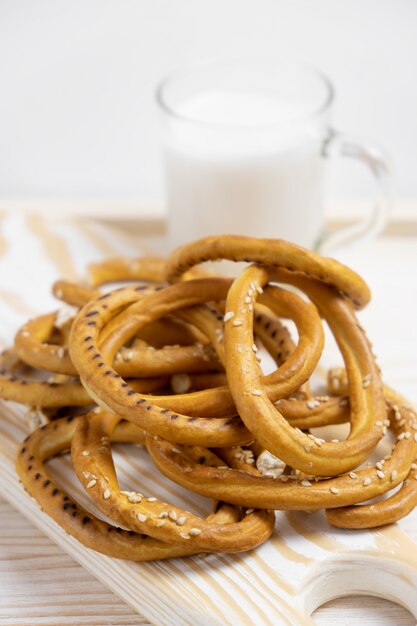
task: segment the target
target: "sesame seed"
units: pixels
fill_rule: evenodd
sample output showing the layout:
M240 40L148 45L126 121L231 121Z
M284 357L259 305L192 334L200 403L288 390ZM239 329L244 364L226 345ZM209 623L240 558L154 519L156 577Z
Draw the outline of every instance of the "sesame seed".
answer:
M385 436L387 433L387 427L385 426L383 426L382 430L382 434Z
M156 502L157 500L157 498L155 497L150 497L149 499L148 497L148 502Z
M411 433L409 431L405 431L407 432L404 432L404 438L408 440L409 439L411 438Z
M165 520L159 520L156 522L156 526L159 527L163 526L165 524Z
M317 408L320 404L319 402L313 399L306 401L306 405L308 409L312 409Z
M141 522L144 522L148 520L146 519L148 519L146 515L142 513L138 513L137 515L137 519Z
M160 518L167 518L168 516L168 512L166 511L161 512L158 516Z
M302 486L305 487L310 487L312 483L308 480L302 480L301 483Z
M97 482L97 480L95 479L93 479L89 481L86 486L87 488L88 489L89 489L95 486Z
M376 426L381 427L383 426L383 422L381 421L376 421L375 424Z
M376 475L377 473L377 477L381 479L385 478L385 473L383 471L379 470L377 470Z
M254 291L251 287L248 291L248 296L251 296L249 297L253 296L254 292Z
M65 348L61 346L57 350L57 354L58 358L62 359L65 355Z
M86 457L90 455L90 454L88 450L83 450L81 454L82 456Z
M201 534L202 531L201 530L196 528L192 528L189 532L189 535L192 536L196 536L200 534Z
M262 394L263 393L259 390L257 389L253 389L255 390L252 390L251 395L254 396L261 396Z
M109 489L106 489L103 494L103 498L106 500L110 498L111 493Z
M394 469L391 473L391 477L390 475L392 481L395 481L396 480L398 476L398 472L395 470Z
M246 515L248 515L254 512L255 509L254 508L250 508L246 510Z
M405 433L403 432L399 434L397 438L397 440L401 441L402 440L405 438Z
M252 303L251 302L251 298L248 296L247 296L244 301L245 303L246 304Z
M176 524L179 526L181 526L186 522L187 518L186 516L181 516L176 520Z
M389 419L385 419L383 423L384 423L385 426L389 427L390 425L390 421Z
M176 521L177 519L177 514L175 510L172 510L168 511L168 516L172 521Z
M331 487L330 490L331 493L334 494L338 494L339 492L339 490L337 488L333 487Z
M258 293L258 294L262 294L263 292L263 288L259 286L258 287L257 285L256 290Z
M348 404L348 400L347 398L343 398L339 403L339 406L342 407L346 407Z
M412 470L416 470L417 468L417 463L412 463L410 467L411 467Z
M414 433L414 437L412 438L415 440L413 441L417 443L417 433Z
M255 345L257 344L253 344L252 347L253 352L255 352L255 354L258 350L257 346Z
M356 473L354 472L350 472L349 475L350 478L353 479L357 479L358 477Z
M382 464L381 462L377 462L376 464L376 468L379 470L382 470Z
M184 539L190 539L189 535L185 533L180 533L180 536Z
M225 323L232 319L235 315L233 311L229 311L227 312L226 312L223 319Z
M137 493L133 493L128 496L128 501L131 503L137 503L141 502L142 498L142 494Z
M237 319L233 321L232 325L235 326L240 326L242 325L242 321L239 319Z
M363 481L363 486L369 486L372 482L373 481L369 478L365 478Z

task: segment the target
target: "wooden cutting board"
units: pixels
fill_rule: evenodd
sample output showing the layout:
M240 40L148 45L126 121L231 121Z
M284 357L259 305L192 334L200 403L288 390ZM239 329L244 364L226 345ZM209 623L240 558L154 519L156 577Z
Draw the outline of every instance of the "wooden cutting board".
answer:
M52 539L148 620L158 625L283 624L313 624L310 614L315 608L333 597L356 594L370 594L397 601L417 617L417 546L407 534L407 528L417 528L417 513L413 514L404 522L374 531L343 531L329 527L321 513L278 513L275 533L271 539L256 550L242 555L213 555L151 563L136 563L111 559L83 547L53 522L23 490L14 471L14 463L17 447L29 431L23 409L15 404L3 402L0 406L0 489L3 496ZM3 254L0 260L0 302L4 323L1 336L4 343L12 336L12 331L32 312L48 310L49 286L53 278L63 274L80 273L86 261L110 253L138 254L138 245L122 236L118 239L107 232L90 226L47 224L39 218L16 224L17 217L9 217L9 239L3 240ZM159 475L144 450L135 446L117 446L116 467L123 488L150 494L203 514L211 507L208 501L185 491ZM61 457L51 462L54 477L63 487L71 490L85 507L93 510L72 472L68 458ZM391 366L398 380L405 378L404 360ZM26 261L30 252L37 250L38 256L31 257L30 269ZM16 232L16 225L20 230L14 246L9 244ZM405 360L414 353L409 345Z
M400 603L417 616L417 546L397 524L375 531L344 531L330 528L321 513L308 514L300 512L278 513L275 533L268 542L252 552L240 555L211 555L149 563L137 563L112 559L83 547L40 510L36 502L25 493L14 471L14 461L18 445L29 431L23 410L15 404L2 402L0 406L0 481L2 494L48 536L136 610L153 623L167 626L180 625L254 624L270 625L285 624L314 624L309 616L314 609L333 597L349 594L377 595ZM116 465L123 489L138 490L203 514L209 509L209 502L189 493L159 475L144 450L134 446L116 446ZM51 462L53 477L66 489L70 490L85 507L94 511L72 471L69 459L62 457Z

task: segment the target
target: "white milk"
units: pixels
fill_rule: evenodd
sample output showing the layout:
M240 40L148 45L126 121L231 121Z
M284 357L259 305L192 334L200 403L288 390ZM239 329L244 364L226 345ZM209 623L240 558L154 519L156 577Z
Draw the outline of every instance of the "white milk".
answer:
M170 240L171 247L205 235L230 233L287 239L308 247L314 246L323 228L323 160L320 154L321 136L316 121L306 123L303 110L297 102L283 102L272 95L255 95L244 93L205 92L176 105L177 118L173 120L166 136L165 154Z

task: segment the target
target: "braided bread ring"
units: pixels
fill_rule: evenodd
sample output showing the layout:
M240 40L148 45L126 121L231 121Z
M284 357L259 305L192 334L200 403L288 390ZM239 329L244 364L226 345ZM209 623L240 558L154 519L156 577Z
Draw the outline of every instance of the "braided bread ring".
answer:
M377 403L371 404L374 395L362 389L362 378L352 389L352 397L355 401L363 395L369 396L369 407L365 405L364 410L358 414L355 404L351 401L352 423L349 438L344 442L315 445L302 431L295 431L271 402L262 387L261 377L255 356L251 349L253 343L252 316L246 303L248 290L255 291L249 300L256 298L256 289L264 286L274 272L251 265L235 280L228 294L226 306L242 323L238 326L227 324L225 330L226 368L230 389L240 416L242 420L261 445L291 466L307 473L323 476L333 476L357 467L377 444L382 434L374 425L373 409L379 409ZM315 291L311 289L311 279L305 279L325 313L333 312L333 316L327 315L333 331L342 348L344 357L354 367L358 361L360 366L367 368L366 374L376 376L371 358L361 348L362 335L351 331L351 316L343 316L344 310L352 311L345 300L328 287L316 281ZM268 296L271 288L267 287L264 296ZM249 286L254 284L255 290Z
M252 262L271 267L285 268L293 273L300 273L319 280L336 289L351 300L356 308L362 308L370 301L370 292L368 287L361 277L352 270L335 260L323 257L306 249L283 240L275 239L260 239L249 237L227 235L223 236L206 237L180 247L173 251L167 260L165 272L169 282L177 282L182 274L194 266L206 261L227 260Z
M90 514L57 485L45 469L44 464L48 459L69 448L79 418L71 418L61 419L40 428L27 437L19 452L16 467L20 478L27 491L34 497L45 512L56 521L67 532L87 547L116 558L140 561L169 558L189 555L198 552L191 541L186 545L169 545L146 535L138 534L115 527ZM113 441L143 442L143 432L131 425L122 424L117 426L113 434ZM233 523L239 519L239 515L235 508L223 504L207 517L208 522Z
M153 460L162 473L178 484L201 495L243 506L264 509L295 510L319 510L347 506L382 495L402 482L408 475L411 464L416 455L417 445L412 437L406 438L403 433L412 432L415 423L413 414L401 413L404 423L398 430L399 435L392 454L385 458L384 476L379 477L377 468L365 469L333 478L311 481L296 481L287 476L272 478L265 476L256 476L245 471L206 467L192 461L185 453L173 451L174 445L164 440L147 437L147 448ZM222 452L216 449L216 453L223 457Z
M112 319L114 309L119 310L138 299L135 289L124 288L86 305L75 320L71 333L70 346L71 357L89 394L100 406L117 414L154 434L167 437L171 440L194 445L236 445L253 439L239 418L207 418L189 417L175 413L159 405L159 397L147 398L138 394L111 368L114 352L118 350L120 343L124 343L130 331L136 333L139 326L180 306L192 306L208 299L215 300L224 297L229 282L219 279L201 279L201 280L183 283L152 295L145 301L135 303L135 315L128 316L126 325L107 337L114 341L106 355L98 350L101 329Z
M245 515L242 520L233 524L221 525L203 520L195 515L178 507L139 495L132 499L127 495L120 492L109 444L112 432L121 418L104 412L78 420L71 447L74 467L80 481L101 511L108 515L114 520L134 531L141 532L168 543L179 544L189 544L191 539L193 546L205 551L233 552L251 549L268 538L273 531L275 520L274 514L263 511ZM219 465L223 464L216 456L205 449L205 458L210 458ZM91 476L96 482L91 486Z

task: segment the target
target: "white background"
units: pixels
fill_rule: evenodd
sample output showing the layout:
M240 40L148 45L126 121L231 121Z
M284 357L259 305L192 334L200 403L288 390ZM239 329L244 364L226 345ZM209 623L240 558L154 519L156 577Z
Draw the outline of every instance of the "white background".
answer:
M416 0L38 0L0 0L0 198L100 198L159 203L163 194L163 188L153 92L157 81L168 72L196 60L227 56L304 60L323 69L334 81L337 94L333 123L356 134L376 139L391 154L396 173L395 194L399 198L417 197L417 6ZM374 190L367 174L352 166L343 169L340 165L332 168L329 197L338 200L364 198Z

